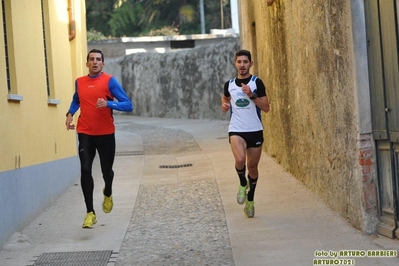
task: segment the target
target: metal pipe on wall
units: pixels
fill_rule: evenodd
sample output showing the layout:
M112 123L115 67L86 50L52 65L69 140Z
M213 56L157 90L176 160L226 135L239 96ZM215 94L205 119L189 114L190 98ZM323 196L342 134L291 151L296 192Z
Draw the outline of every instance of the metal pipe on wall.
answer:
M69 41L71 41L75 38L76 34L75 27L75 21L73 11L73 5L72 1L74 0L68 0L68 8L69 26Z

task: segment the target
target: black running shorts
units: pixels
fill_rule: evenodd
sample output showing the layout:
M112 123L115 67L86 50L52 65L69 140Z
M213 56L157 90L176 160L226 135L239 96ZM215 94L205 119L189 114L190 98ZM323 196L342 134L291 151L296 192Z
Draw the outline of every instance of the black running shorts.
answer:
M239 136L244 139L247 145L247 148L258 147L262 146L264 140L263 137L263 131L261 130L262 131L250 132L229 132L229 137L234 135ZM230 138L229 139L229 143L230 142Z

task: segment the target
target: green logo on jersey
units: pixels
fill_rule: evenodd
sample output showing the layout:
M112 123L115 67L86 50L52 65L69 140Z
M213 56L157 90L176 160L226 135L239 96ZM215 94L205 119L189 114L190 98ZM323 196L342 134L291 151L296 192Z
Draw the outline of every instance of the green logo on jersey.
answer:
M235 103L237 107L247 107L250 103L251 102L247 99L238 99Z

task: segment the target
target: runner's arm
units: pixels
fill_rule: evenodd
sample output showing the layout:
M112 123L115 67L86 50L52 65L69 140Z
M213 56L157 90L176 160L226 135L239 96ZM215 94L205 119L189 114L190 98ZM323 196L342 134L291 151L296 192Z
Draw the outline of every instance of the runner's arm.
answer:
M221 108L223 112L228 112L226 111L230 110L230 99L231 99L230 95L228 91L228 82L226 82L224 86L224 90L223 94L221 98Z
M107 103L107 107L113 109L120 111L131 112L133 111L133 105L131 101L122 87L116 79L115 77L111 77L108 84L111 95L118 101L112 101L108 100Z

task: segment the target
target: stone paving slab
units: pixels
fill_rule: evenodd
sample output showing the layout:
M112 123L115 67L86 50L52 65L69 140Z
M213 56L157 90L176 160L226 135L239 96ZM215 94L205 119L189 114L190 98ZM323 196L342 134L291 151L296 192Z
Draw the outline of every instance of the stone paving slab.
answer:
M234 265L234 263L224 211L216 183L208 180L190 182L180 182L176 184L161 184L141 185L131 221L117 259L116 265L190 265Z
M115 123L118 130L138 134L143 138L143 142L144 150L145 155L151 155L174 154L183 152L194 151L199 151L200 149L197 143L192 135L183 130L176 129L172 129L155 125L145 125L133 122L132 121L128 122L117 122Z

